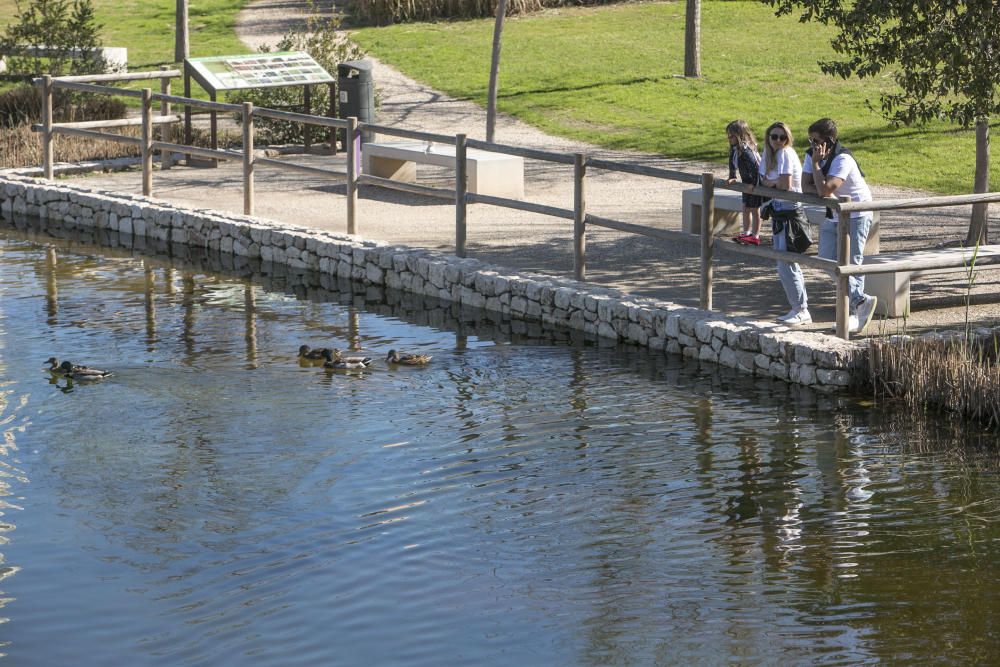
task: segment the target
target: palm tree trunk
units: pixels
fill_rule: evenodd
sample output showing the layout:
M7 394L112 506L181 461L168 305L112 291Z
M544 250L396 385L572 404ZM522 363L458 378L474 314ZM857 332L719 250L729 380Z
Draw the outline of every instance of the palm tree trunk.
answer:
M980 193L988 192L989 186L990 143L989 130L989 117L982 116L976 119L976 164L974 182L974 193ZM969 230L966 241L966 246L972 246L988 243L988 204L982 203L973 205Z
M487 113L486 141L490 142L494 141L497 105L498 79L502 32L507 6L507 0L498 0L495 22L489 83Z

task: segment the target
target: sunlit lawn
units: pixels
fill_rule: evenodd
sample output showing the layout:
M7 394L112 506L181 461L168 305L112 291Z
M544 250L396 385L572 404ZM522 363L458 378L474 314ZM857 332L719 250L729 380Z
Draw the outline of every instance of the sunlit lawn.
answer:
M877 106L879 93L892 85L891 79L841 80L822 75L816 63L820 57L834 55L828 42L833 30L787 17L776 19L769 7L757 2L703 2L702 7L702 80L680 78L683 69L684 1L558 10L506 22L500 74L499 109L550 132L616 148L641 150L672 156L724 162L727 148L723 126L734 118L746 118L760 135L769 123L778 119L790 123L803 149L807 125L822 116L834 117L872 182L951 192L971 192L974 166L974 132L943 123L917 128L893 128L865 103L870 100ZM358 30L354 37L366 50L413 77L457 97L486 103L493 24L488 20L401 25ZM991 190L1000 190L1000 170L994 169Z

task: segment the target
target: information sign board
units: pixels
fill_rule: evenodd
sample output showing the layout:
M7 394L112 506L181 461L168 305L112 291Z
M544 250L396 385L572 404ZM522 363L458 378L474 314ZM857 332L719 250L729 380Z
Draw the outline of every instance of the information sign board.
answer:
M318 64L309 54L302 52L277 52L249 55L223 56L186 59L194 75L207 89L216 91L327 83L331 83L336 80Z

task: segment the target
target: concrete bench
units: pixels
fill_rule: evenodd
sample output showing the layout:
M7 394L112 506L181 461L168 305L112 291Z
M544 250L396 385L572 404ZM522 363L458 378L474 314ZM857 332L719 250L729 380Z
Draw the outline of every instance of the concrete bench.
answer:
M742 197L739 193L715 191L715 197L713 225L718 236L734 236L742 231ZM682 191L682 231L694 234L701 234L702 189L698 188L687 188ZM880 219L879 212L875 211L872 226L863 254L877 255L880 247ZM804 206L808 220L817 227L825 218L825 208L814 206ZM762 221L762 227L765 231L769 229L769 221ZM813 236L818 242L818 235Z
M947 273L969 273L975 252L973 248L958 247L950 248L883 254L865 258L865 265L891 264L920 259L952 259L965 262L962 266L908 270L899 269L885 273L870 274L865 277L865 292L878 298L877 313L891 317L899 317L908 313L910 306L910 283L913 278L929 275ZM980 247L976 256L976 267L1000 268L1000 245L987 245Z
M416 163L422 163L445 167L455 167L455 147L447 144L430 144L419 141L387 141L362 144L362 173L404 182L416 182ZM467 148L467 191L474 193L517 199L524 199L524 160L520 157Z

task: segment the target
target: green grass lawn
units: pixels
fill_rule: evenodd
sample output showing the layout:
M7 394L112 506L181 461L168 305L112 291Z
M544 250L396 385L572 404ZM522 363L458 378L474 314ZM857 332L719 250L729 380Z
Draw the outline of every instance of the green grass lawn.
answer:
M840 80L821 74L816 60L834 55L829 41L834 31L816 24L802 24L792 17L775 18L768 7L757 2L706 2L702 4L702 80L683 79L684 1L555 10L505 23L498 108L552 133L610 147L725 163L728 148L723 128L730 119L745 118L760 136L771 121L782 120L791 125L801 155L809 123L826 115L838 121L844 141L852 147L870 181L955 194L972 191L975 145L974 132L943 123L911 128L892 128L865 104L893 85L892 79ZM407 74L453 96L486 104L493 25L492 20L410 24L356 30L355 39L364 49ZM1000 190L1000 170L992 169L990 190Z

